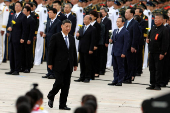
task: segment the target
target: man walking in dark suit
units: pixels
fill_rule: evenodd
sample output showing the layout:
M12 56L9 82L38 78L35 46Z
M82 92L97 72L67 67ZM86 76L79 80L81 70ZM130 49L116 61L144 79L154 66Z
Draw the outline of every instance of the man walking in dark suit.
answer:
M108 85L122 86L123 79L125 75L124 66L124 58L125 58L127 54L127 50L130 36L129 37L129 33L128 31L124 26L125 21L124 17L120 17L117 19L117 23L118 29L115 29L113 32L112 39L109 40L110 43L113 43L112 51L112 55L113 61L112 59L113 64L114 74L114 79L111 84L110 82Z
M48 63L48 55L49 43L51 38L53 34L60 32L61 32L61 22L60 20L56 18L57 10L55 8L51 8L50 10L49 8L49 12L48 15L49 13L49 18L50 18L47 22L45 32L43 35L43 37L47 40L45 41L46 43L46 53L47 65ZM47 68L48 74L47 72L46 76L42 76L42 78L44 78L55 79L53 71L48 68L48 65Z
M59 92L60 88L61 89L60 98L60 102L59 109L68 110L70 110L71 109L66 106L67 98L69 91L71 75L73 70L73 65L74 67L74 71L78 70L77 69L78 64L77 61L77 55L75 43L75 40L73 36L69 35L69 33L71 29L71 21L67 19L63 21L61 26L62 30L62 31L58 33L53 35L51 38L49 46L48 59L48 66L52 71L52 68L55 76L55 82L52 89L47 96L49 100L48 103L49 107L52 108L55 95Z
M113 29L112 28L112 24L111 21L107 16L108 9L106 7L102 7L100 10L100 12L101 12L103 17L102 18L102 22L105 26L105 34L104 43L104 47L103 56L104 54L103 59L104 57L102 64L102 66L99 73L100 75L104 75L105 73L106 66L107 60L107 53L108 49L109 39L110 38L109 35L109 30Z
M59 1L54 1L53 4L53 8L57 9L57 20L58 18L61 22L66 19L68 18L62 13L61 12L61 2Z
M23 10L23 12L27 17L27 22L25 36L26 36L25 39L24 43L22 45L22 68L24 71L24 73L30 73L30 69L32 68L32 62L33 50L32 52L33 48L32 49L33 45L33 39L35 32L35 22L34 18L30 15L31 11L31 8L29 6L25 6Z
M79 44L79 48L78 48L80 56L80 70L81 68L80 78L77 80L73 80L76 82L83 82L88 83L90 82L90 78L92 73L92 56L94 48L95 41L95 37L96 31L95 27L94 27L90 25L91 19L92 18L88 15L86 15L83 20L85 25L80 29L79 33L76 34L77 38L78 36Z
M10 53L10 70L11 68L10 72L6 72L6 74L19 75L19 73L21 66L21 43L24 43L25 34L26 30L27 19L26 15L25 15L21 12L22 8L22 3L20 2L16 2L15 5L15 9L16 13L13 15L12 20L16 22L17 23L13 23L11 22L10 28L9 26L8 30L11 31L10 42L10 48L11 46Z
M130 84L132 83L131 80L132 82L132 77L135 77L136 71L135 73L136 69L136 53L138 48L139 42L139 38L141 37L139 37L141 34L139 27L139 23L135 20L134 21L133 17L135 13L135 10L132 8L130 8L126 10L125 15L125 16L127 20L125 23L124 27L128 30L130 35L130 39L128 48L127 53L127 57L125 59L125 70L126 76L124 78L124 83Z
M67 3L66 5L65 3L64 12L65 10L65 15L67 18L68 19L72 22L72 26L71 30L69 34L73 36L74 36L76 25L77 21L76 16L75 17L71 11L72 7L73 6L69 3Z

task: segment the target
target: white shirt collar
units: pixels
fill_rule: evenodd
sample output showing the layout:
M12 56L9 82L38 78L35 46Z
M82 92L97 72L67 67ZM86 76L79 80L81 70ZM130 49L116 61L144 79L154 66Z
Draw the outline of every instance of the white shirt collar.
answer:
M163 25L166 26L168 24L166 23Z
M28 15L27 18L28 18L32 15Z
M102 18L102 23L106 17L106 16Z
M90 24L86 25L85 24L86 30L87 30L90 25Z
M127 22L131 23L129 22L131 22L133 18Z
M61 31L61 32L62 33L64 40L66 35ZM68 35L67 36L68 38Z
M67 14L66 15L67 19L71 13L71 12Z
M95 24L96 20L95 21L90 23L92 26Z
M124 26L123 25L120 29L119 27L119 33L121 31Z
M17 17L20 15L21 11L18 13L16 13Z
M56 16L53 20L51 18L52 23L53 22L56 20Z

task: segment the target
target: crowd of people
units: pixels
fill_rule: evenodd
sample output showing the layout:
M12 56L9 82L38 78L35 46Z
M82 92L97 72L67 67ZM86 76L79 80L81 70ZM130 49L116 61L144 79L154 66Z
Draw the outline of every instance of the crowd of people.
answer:
M169 0L155 0L151 1L141 0L107 0L107 2L104 0L70 0L72 1L50 0L46 1L40 0L31 1L27 0L23 1L15 0L12 1L8 0L0 0L0 19L2 20L0 24L1 31L0 40L0 63L5 62L9 59L10 63L10 71L5 74L19 75L19 72L30 73L32 66L40 65L45 59L47 62L47 74L41 78L56 79L56 73L54 67L60 69L62 66L64 71L67 66L66 60L74 61L69 65L74 66L74 70L77 70L77 61L80 62L80 78L74 82L81 82L88 83L101 75L105 75L107 68L113 65L114 73L114 80L110 83L108 85L122 86L122 83L130 84L135 80L135 76L141 76L143 67L145 67L149 64L151 86L146 89L151 89L160 90L160 87L166 87L169 81L170 75L168 71L169 67L169 34L170 26L169 28L170 19L169 21L170 11ZM63 36L64 44L62 40L57 40L59 43L55 42L56 40L52 40L55 34L56 38ZM72 46L72 43L76 48L76 57L75 54L75 50ZM72 38L73 35L75 42L71 42ZM60 55L54 55L55 51L56 54L60 53ZM67 48L62 48L65 44ZM61 64L62 65L53 64L55 63Z

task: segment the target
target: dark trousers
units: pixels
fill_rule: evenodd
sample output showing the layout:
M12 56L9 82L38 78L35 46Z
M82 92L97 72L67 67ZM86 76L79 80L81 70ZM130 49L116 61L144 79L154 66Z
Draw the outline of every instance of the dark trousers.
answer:
M54 75L53 71L48 68L48 46L46 49L46 53L45 51L46 55L47 67L47 73L48 71L47 75L49 75L47 76Z
M104 44L103 46L103 50L101 54L104 56L102 56L103 58L101 63L101 67L100 71L104 73L105 73L106 65L107 61L107 57L108 47L107 48Z
M102 71L102 70L104 66L103 66L104 52L104 46L103 45L99 45L98 48L98 54L99 64L99 68L98 72Z
M142 55L143 49L143 45L139 45L138 52L137 50L136 57L136 73L141 74L142 72L143 58L143 53Z
M92 68L92 74L91 78L95 78L94 77L95 74L99 74L99 54L98 49L96 50L94 50L92 56L92 66L93 70Z
M166 85L167 85L169 81L169 77L170 73L169 71L170 67L170 53L166 53L168 54L164 56L163 63L163 68L162 75L161 84Z
M136 72L136 53L132 53L129 49L127 52L127 58L126 56L124 64L125 70L125 75L124 80L131 80L132 76L135 76Z
M116 83L122 83L123 81L124 75L125 77L124 64L124 58L121 58L121 56L117 56L113 55L112 58L114 73L114 78L113 82Z
M162 74L163 64L163 60L159 60L159 55L161 54L158 54L150 53L149 58L149 64L150 78L150 84L154 86L159 86L159 85L161 81Z
M15 71L19 72L21 67L21 44L20 43L16 43L10 42L10 48L11 46L10 53L10 67L11 71Z
M79 53L80 57L80 68L81 72L80 75L80 79L90 79L92 74L92 53L91 55L88 53L80 53L82 52Z
M65 71L61 71L61 72L54 71L55 78L56 78L54 83L53 86L52 90L50 91L47 97L51 100L54 101L55 96L59 91L61 89L60 97L59 106L61 107L65 107L66 105L68 95L70 86L71 74L72 72L70 70L70 65L69 62Z
M33 51L32 45L32 41L31 44L27 44L27 42L24 42L24 44L21 44L22 49L21 47L22 55L22 67L21 65L22 69L26 70L24 69L26 69L30 70L32 67L32 59L33 53L32 49Z

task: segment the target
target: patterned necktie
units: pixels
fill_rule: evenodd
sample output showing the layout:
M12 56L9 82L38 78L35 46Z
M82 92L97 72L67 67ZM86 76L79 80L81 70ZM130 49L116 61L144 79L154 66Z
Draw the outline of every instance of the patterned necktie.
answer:
M116 33L117 35L119 32L119 28Z
M84 34L86 30L86 26L85 26L83 31L83 35Z
M65 36L65 42L68 49L69 49L67 38L67 36Z

